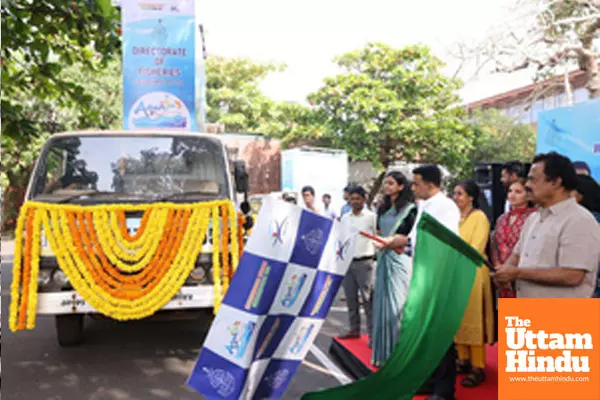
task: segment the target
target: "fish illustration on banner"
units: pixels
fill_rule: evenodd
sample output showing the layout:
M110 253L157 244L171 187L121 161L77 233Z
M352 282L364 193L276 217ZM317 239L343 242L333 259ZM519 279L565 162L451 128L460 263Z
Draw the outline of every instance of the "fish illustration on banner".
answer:
M331 219L317 215L292 204L268 197L262 207L229 289L207 336L202 350L188 381L189 385L209 399L268 398L280 398L287 388L296 371L309 350L325 319L353 257L355 240L358 233Z

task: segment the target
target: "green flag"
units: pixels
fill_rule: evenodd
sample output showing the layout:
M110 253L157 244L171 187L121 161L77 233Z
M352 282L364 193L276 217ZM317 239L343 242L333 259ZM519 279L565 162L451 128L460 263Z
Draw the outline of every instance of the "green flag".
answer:
M435 369L447 350L460 326L475 278L476 268L484 264L484 258L472 247L428 214L424 212L417 227L417 241L413 263L413 275L407 300L404 308L398 340L394 351L384 366L368 377L347 385L305 394L301 399L308 400L342 400L375 398L379 400L391 399L398 400L411 399Z

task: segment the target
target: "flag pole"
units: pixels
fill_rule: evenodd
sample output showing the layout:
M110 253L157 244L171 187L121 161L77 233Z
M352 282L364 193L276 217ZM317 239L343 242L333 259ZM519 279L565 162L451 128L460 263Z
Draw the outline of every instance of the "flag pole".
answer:
M359 231L359 234L363 236L379 243L383 245L387 245L387 242L382 238L378 236L374 235L368 233L363 231ZM485 261L484 259L484 264L491 272L495 272L495 269L493 265L486 259ZM399 252L400 251L396 250L395 251L399 253Z

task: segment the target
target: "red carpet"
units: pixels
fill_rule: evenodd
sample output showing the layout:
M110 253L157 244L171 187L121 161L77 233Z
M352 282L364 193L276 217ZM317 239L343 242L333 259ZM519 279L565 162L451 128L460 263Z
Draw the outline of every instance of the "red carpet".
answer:
M496 400L498 397L498 378L497 374L498 356L496 346L488 346L487 351L486 382L477 388L465 388L460 385L460 381L464 378L465 375L459 375L457 379L456 390L456 398L460 400L478 400L482 399L489 400ZM365 335L358 339L345 339L334 338L334 343L339 349L343 347L350 357L340 357L346 359L353 358L352 362L361 364L366 372L369 369L374 372L378 369L370 364L371 350L367 347L368 337ZM417 395L413 400L420 400L427 399L428 395ZM344 360L340 360L339 354L336 358L344 364ZM332 354L334 347L332 344ZM352 373L356 376L358 374Z

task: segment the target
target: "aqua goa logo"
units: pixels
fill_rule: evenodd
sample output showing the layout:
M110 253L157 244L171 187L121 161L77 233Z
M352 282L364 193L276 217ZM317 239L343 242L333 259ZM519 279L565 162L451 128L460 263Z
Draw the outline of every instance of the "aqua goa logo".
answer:
M348 248L349 242L350 244L350 239L348 239L344 241L338 241L337 244L336 258L340 261L344 261Z
M257 324L251 321L247 322L237 321L227 329L231 337L230 342L225 347L229 354L238 359L242 359Z
M171 94L164 92L151 92L139 98L133 106L129 115L129 126L132 128L173 128L186 129L191 126L191 120L189 111L181 99Z
M548 333L543 330L535 331L531 329L531 321L514 316L507 316L505 329L507 350L505 351L506 361L506 372L568 372L585 373L590 372L590 363L589 356L585 354L593 350L592 334L586 333ZM543 355L545 350L563 350L560 356L550 355Z
M272 241L272 245L274 246L278 244L283 245L284 241L284 236L285 238L288 228L288 217L280 221L276 220L272 221L269 228L270 234Z

